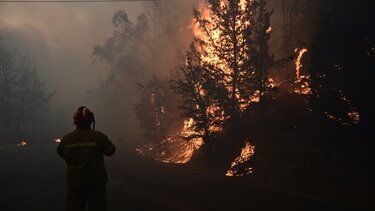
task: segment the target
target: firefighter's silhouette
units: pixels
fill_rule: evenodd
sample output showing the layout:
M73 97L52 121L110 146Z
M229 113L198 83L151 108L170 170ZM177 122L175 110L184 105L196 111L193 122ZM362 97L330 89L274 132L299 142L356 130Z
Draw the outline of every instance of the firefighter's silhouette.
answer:
M106 184L108 178L104 164L103 155L112 156L115 152L115 147L105 134L95 130L95 120L93 112L84 106L80 106L74 114L74 124L76 125L76 129L64 136L57 148L57 152L66 162L67 176L67 210L84 210L87 203L88 209L97 211L102 210L106 210Z

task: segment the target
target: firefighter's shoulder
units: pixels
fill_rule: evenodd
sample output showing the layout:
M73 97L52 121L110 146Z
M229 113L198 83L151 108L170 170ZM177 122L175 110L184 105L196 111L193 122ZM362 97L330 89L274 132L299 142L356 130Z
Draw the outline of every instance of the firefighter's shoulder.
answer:
M66 134L62 137L61 142L69 140L74 136L75 132L76 131L72 131Z
M108 139L107 135L106 135L102 132L101 131L93 130L92 132L95 137L101 139Z

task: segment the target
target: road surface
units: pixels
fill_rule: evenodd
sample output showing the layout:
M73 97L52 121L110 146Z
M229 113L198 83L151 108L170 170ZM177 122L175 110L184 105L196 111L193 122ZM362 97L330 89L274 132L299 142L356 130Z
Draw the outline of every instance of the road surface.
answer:
M306 198L290 194L267 190L233 182L230 178L221 177L215 178L190 171L179 166L164 164L137 155L134 150L120 150L112 157L106 158L106 164L110 179L108 186L108 210L118 211L129 210L256 210L360 210L357 208L353 208L329 202ZM54 211L65 210L65 164L57 155L55 150L56 144L52 143L38 146L27 146L22 148L0 149L0 167L1 171L0 178L1 185L0 200L0 210L4 211L8 210L15 211L19 210Z

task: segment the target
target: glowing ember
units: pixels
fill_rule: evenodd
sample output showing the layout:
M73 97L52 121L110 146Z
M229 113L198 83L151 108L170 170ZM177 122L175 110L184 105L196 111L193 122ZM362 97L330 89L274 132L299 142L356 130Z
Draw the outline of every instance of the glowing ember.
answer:
M27 144L26 140L24 140L17 144L18 147L23 147L27 145L28 143Z
M346 114L346 118L345 115L343 118L337 117L330 113L326 111L324 112L327 118L333 121L335 121L344 126L350 126L358 124L360 121L360 116L358 112L356 111L351 111Z
M360 114L357 110L357 108L353 105L349 99L350 98L346 96L342 90L339 90L340 98L343 102L348 108L348 110L346 113L346 115L339 116L335 116L335 115L330 113L327 111L324 112L327 118L331 120L335 121L345 126L350 126L354 125L359 124L360 120Z
M352 122L354 124L358 124L360 121L360 116L358 111L352 111L347 113L348 117Z
M252 173L252 167L247 166L245 165L251 158L253 154L254 156L255 150L255 146L252 145L248 142L246 142L244 147L243 147L240 155L232 162L230 167L226 174L226 176L241 176L246 175Z
M60 138L56 138L54 139L55 143L60 143L61 141L61 139Z
M327 118L333 120L338 121L338 119L333 115L326 111L324 112Z

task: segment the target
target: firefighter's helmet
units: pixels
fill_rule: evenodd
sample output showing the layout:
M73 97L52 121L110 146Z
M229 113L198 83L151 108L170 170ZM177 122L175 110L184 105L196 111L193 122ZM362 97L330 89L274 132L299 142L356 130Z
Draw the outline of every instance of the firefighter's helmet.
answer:
M89 126L93 125L93 129L95 129L95 122L94 113L86 107L84 106L80 106L76 112L75 112L73 116L74 122L74 124L81 127L84 126Z

